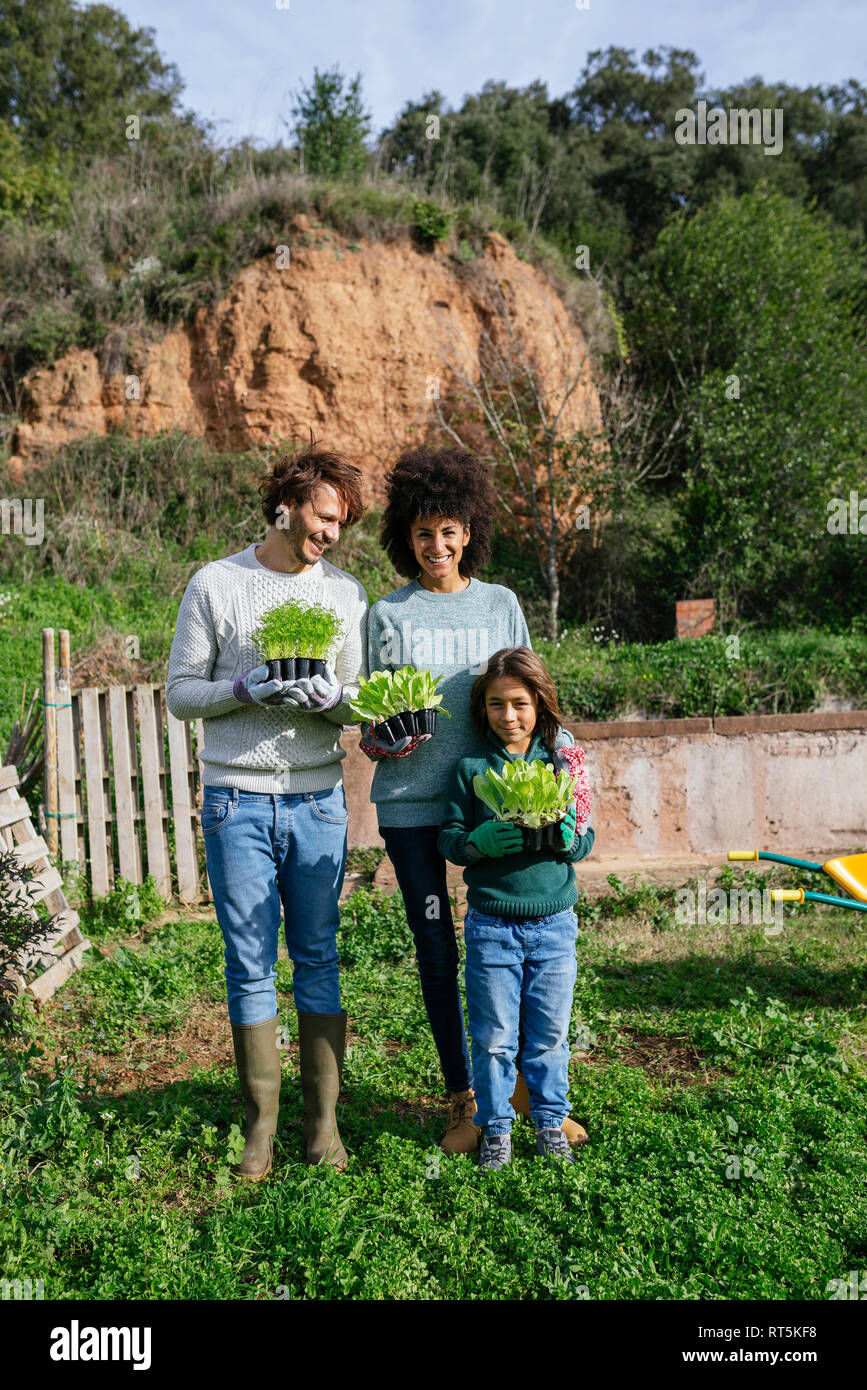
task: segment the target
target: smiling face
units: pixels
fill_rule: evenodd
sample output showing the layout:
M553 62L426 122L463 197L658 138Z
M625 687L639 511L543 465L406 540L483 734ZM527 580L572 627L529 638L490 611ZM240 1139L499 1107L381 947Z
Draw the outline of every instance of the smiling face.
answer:
M536 722L538 702L534 693L516 678L503 674L491 680L485 692L485 711L488 722L492 730L503 742L509 750L513 751L512 745L523 745L518 751L525 752L529 746Z
M300 505L289 503L280 503L282 517L276 524L278 529L283 535L295 561L306 566L314 565L324 553L340 539L341 526L345 523L347 512L346 504L338 493L330 484L321 483L313 491L307 501Z
M423 518L417 517L410 529L410 543L422 574L438 584L458 581L460 559L470 538L470 528L459 520L436 516Z

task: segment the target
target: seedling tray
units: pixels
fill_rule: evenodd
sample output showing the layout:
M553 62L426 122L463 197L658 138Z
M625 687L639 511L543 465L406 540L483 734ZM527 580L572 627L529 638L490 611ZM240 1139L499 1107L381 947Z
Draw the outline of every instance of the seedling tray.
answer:
M375 725L373 731L376 736L389 745L392 745L404 737L412 737L423 733L434 734L436 727L437 709L426 709L414 711L404 711L393 715L381 723Z
M540 851L544 849L562 848L562 837L560 831L561 821L555 821L540 827L531 827L520 824L523 840L524 851Z
M285 681L291 681L325 674L326 662L321 659L313 659L301 657L292 657L288 658L274 658L267 661L269 678Z

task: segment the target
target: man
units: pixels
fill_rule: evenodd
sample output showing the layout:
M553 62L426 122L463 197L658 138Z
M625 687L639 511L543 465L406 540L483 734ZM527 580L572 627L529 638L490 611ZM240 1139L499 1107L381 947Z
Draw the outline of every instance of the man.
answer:
M256 1181L266 1176L272 1164L281 1078L275 977L281 902L297 1012L307 1162L347 1166L335 1114L343 1061L347 1017L340 1004L336 935L346 859L347 812L342 778L340 734L361 676L367 676L366 637L368 603L361 583L323 558L344 529L362 516L361 471L337 454L311 447L303 456L279 458L260 485L263 514L270 525L264 542L203 566L191 579L180 604L169 663L166 694L168 708L178 720L204 720L202 829L216 913L224 938L228 1009L247 1124L239 1175ZM288 599L330 608L344 624L339 649L329 652L324 675L292 682L271 679L251 638L262 613Z

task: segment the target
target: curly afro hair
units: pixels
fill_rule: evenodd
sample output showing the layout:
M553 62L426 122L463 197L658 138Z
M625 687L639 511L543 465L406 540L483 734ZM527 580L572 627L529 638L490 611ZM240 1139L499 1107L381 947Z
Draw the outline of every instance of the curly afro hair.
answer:
M444 517L470 526L470 539L463 551L459 565L460 575L471 577L489 562L497 507L496 496L485 465L471 453L457 447L435 450L423 447L403 453L386 477L387 501L380 533L380 541L397 572L413 580L421 572L410 542L410 527L419 518Z

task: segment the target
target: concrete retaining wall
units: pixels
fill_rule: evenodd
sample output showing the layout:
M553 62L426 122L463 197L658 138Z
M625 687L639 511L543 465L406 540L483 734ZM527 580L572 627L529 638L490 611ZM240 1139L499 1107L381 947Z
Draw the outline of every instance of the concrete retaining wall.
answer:
M587 723L567 722L566 726L584 748L593 794L596 853L661 858L697 854L723 855L729 848L758 848L793 854L808 846L814 851L867 847L867 710L841 713ZM349 846L383 845L369 796L374 765L358 750L358 729L346 729L342 739L347 752L343 767L349 807Z

